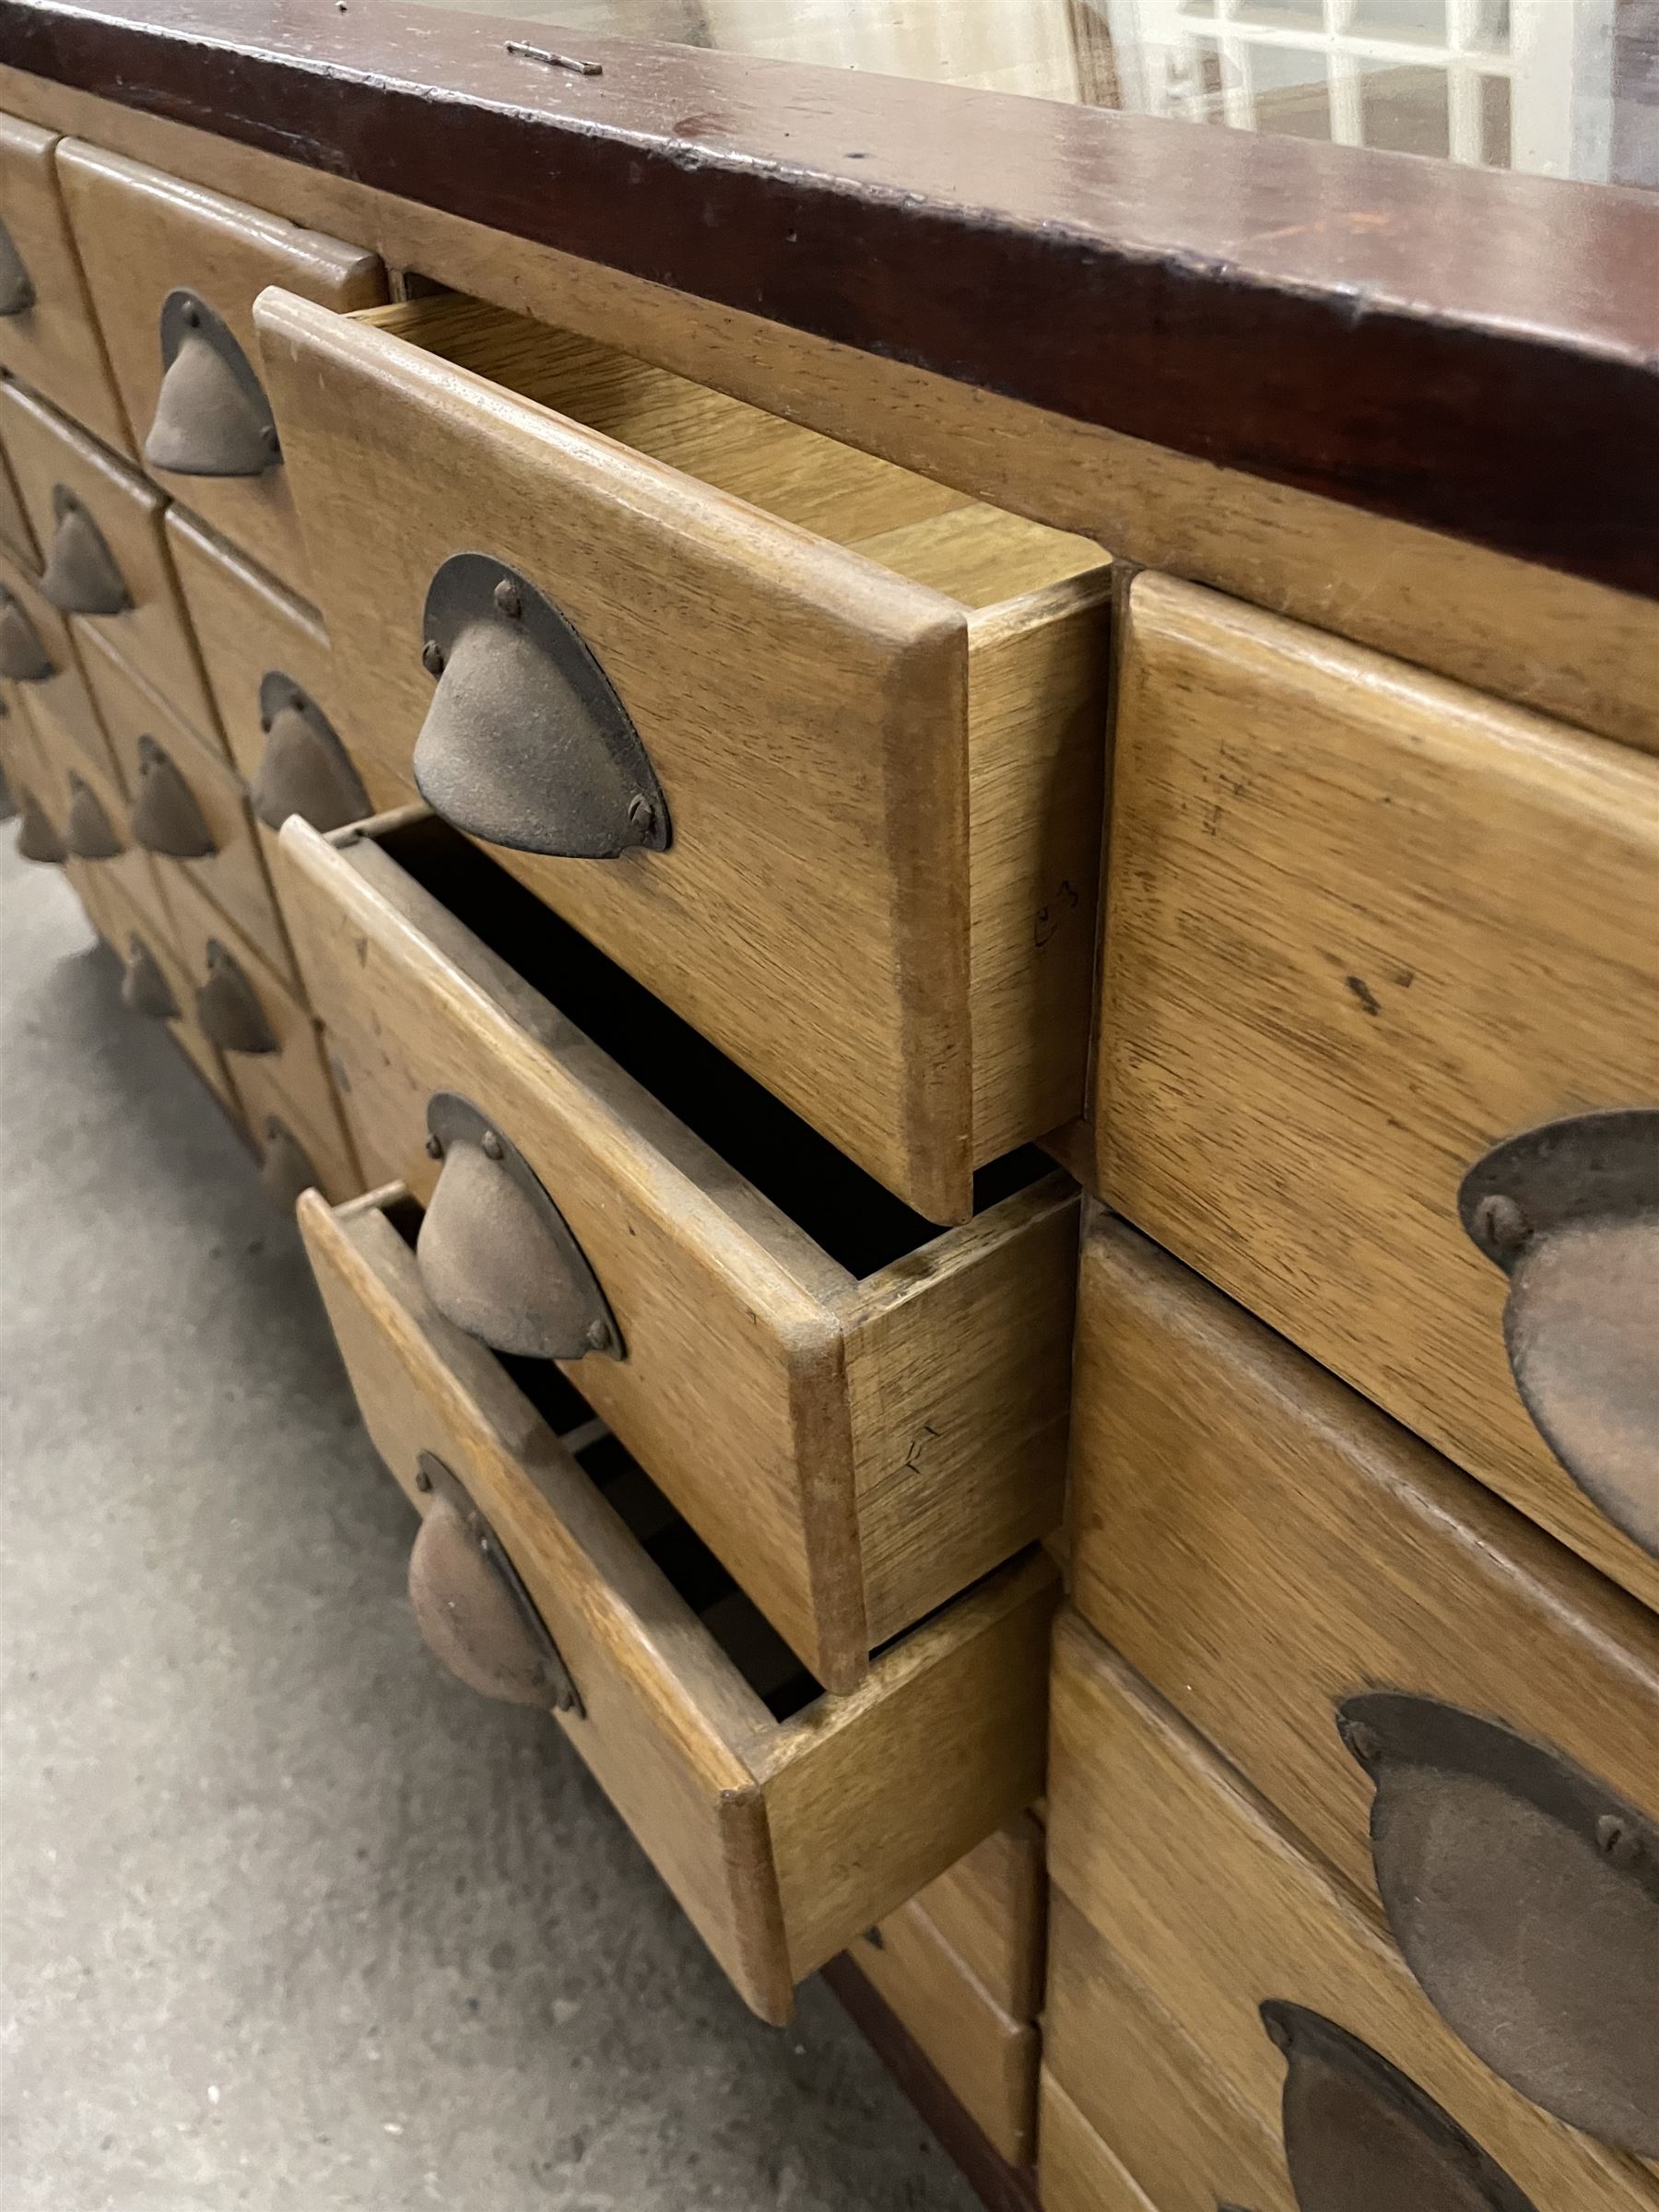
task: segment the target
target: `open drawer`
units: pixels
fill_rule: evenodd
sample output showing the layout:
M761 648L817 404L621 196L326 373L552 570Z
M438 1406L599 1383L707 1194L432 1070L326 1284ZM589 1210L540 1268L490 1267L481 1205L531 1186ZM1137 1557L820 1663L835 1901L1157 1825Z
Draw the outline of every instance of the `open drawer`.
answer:
M1099 856L1109 598L1107 559L1094 544L1002 512L626 355L454 295L345 315L279 291L256 305L269 393L305 522L316 598L338 653L358 768L377 806L423 794L607 953L889 1188L935 1222L969 1218L973 1170L1060 1124L1082 1109Z
M332 1212L313 1192L300 1202L300 1225L371 1441L419 1510L471 1508L488 1525L473 1534L505 1556L522 1586L513 1595L550 1642L539 1687L521 1672L522 1702L546 1702L578 1749L747 2001L772 2022L788 2018L793 1986L1027 1804L1041 1786L1048 1636L1058 1576L1040 1551L1006 1569L881 1653L857 1691L839 1697L820 1693L557 1371L540 1362L506 1364L443 1319L426 1298L401 1218L410 1210L394 1190ZM412 1563L411 1594L423 1626L442 1616L434 1641L480 1688L491 1664L499 1694L508 1688L512 1638L472 1634L484 1608L465 1596L466 1560L442 1565L453 1523L440 1524Z
M938 1234L769 1095L465 840L420 813L324 837L291 818L280 836L284 907L369 1185L401 1181L431 1208L420 1260L434 1301L497 1348L555 1357L820 1681L836 1689L858 1680L873 1650L1056 1525L1061 1509L1076 1266L1077 1189L1036 1153L1015 1155L980 1181L984 1210L965 1227Z

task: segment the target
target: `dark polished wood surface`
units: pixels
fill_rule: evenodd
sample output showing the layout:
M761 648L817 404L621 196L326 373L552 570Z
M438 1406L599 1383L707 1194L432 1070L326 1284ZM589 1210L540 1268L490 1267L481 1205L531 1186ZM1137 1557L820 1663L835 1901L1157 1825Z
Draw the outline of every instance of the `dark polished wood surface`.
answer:
M1218 463L1659 598L1659 203L1650 195L980 92L360 0L0 0L0 57L17 66L792 326ZM520 40L599 65L590 76L510 53Z

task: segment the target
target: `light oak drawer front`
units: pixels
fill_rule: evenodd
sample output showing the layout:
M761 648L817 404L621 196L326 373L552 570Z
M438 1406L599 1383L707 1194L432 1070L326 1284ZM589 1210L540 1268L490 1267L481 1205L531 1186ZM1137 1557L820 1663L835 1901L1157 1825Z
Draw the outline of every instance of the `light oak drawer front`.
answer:
M1018 2020L1035 2020L1041 2008L1046 1901L1043 1836L1037 1821L1028 1813L1002 1828L917 1896L917 1901L941 1936L1002 2011Z
M57 152L64 194L118 386L149 473L160 486L303 593L306 587L305 549L293 494L259 380L251 306L258 292L271 283L338 309L360 308L384 297L384 273L376 256L91 147L65 140Z
M1639 2161L1546 2114L1488 2069L1442 2021L1400 1957L1381 1921L1074 1613L1057 1630L1051 1757L1050 1868L1052 1881L1079 1907L1126 1968L1251 2109L1266 2117L1277 2109L1287 2067L1264 2025L1262 2006L1288 2006L1356 2037L1446 2112L1540 2209L1571 2206L1573 2212L1653 2212L1659 2187ZM1313 2059L1318 2038L1304 2020L1293 2034Z
M121 1002L128 1016L162 1025L228 1112L239 1122L242 1115L223 1060L196 1021L188 968L160 914L133 900L126 883L107 866L69 858L65 870L93 927L122 965Z
M40 716L29 700L23 710L31 715L42 787L39 794L71 857L83 863L102 880L117 885L125 901L138 908L159 933L171 938L173 931L165 898L153 864L134 836L126 797L111 767L93 762L58 725Z
M107 445L129 454L135 449L114 383L60 192L54 157L59 141L55 135L0 114L0 246L8 282L28 305L0 316L0 365L84 424Z
M88 688L67 622L41 593L38 582L12 560L0 555L0 677L25 697L32 720L47 743L58 743L65 751L78 751L96 767L113 773L113 758L100 718Z
M282 830L282 896L310 995L342 1074L346 1113L370 1182L402 1180L435 1209L424 1258L434 1297L503 1349L541 1349L580 1373L582 1390L819 1679L839 1689L858 1679L871 1651L1054 1525L1060 1513L1075 1276L1077 1191L1038 1158L1017 1157L971 1224L941 1235L906 1210L463 840L429 818L331 843L294 820ZM476 1251L474 1222L510 1185L526 1195L521 1244ZM560 1286L568 1306L524 1320L529 1282ZM465 1100L481 1123L445 1146L443 1100Z
M1544 722L1191 587L1143 575L1132 590L1116 731L1098 1102L1100 1192L1110 1204L1653 1606L1659 1606L1659 1414L1652 1393L1659 1273L1650 1221L1659 1200L1659 1120L1571 1125L1572 1116L1659 1108L1659 760ZM1464 1183L1502 1141L1553 1124L1555 1152L1499 1159ZM1561 1457L1528 1415L1505 1355L1506 1294L1516 1367Z
M1052 1943L1043 2056L1047 2085L1063 2101L1059 2138L1050 2134L1051 2106L1046 2089L1040 2135L1040 2183L1047 2207L1057 2152L1062 2165L1079 2129L1105 2141L1161 2212L1215 2212L1218 2206L1248 2206L1248 2212L1301 2212L1290 2183L1276 2112L1253 2108L1215 2065L1210 2056L1129 1973L1083 1913L1057 1888L1051 1893Z
M0 547L32 574L39 571L40 555L4 441L4 425L0 423Z
M315 1021L305 1006L253 945L227 919L190 877L178 873L169 896L180 951L186 968L196 1018L223 1052L245 1118L263 1156L272 1124L288 1132L314 1166L321 1189L335 1203L365 1188L344 1125Z
M176 506L167 517L168 535L222 726L262 830L272 832L291 811L325 831L374 811L356 761L342 702L343 677L318 613Z
M64 615L81 617L171 702L206 744L222 744L163 533L164 499L136 470L112 455L71 421L15 386L0 387L5 434L43 561L42 593Z
M1088 2124L1049 2072L1041 2077L1040 2161L1039 2175L1041 2200L1045 2212L1166 2212L1145 2194L1111 2147Z
M225 758L206 748L175 712L99 638L82 634L83 663L132 800L135 834L154 856L164 884L182 877L193 883L250 938L264 958L293 982L293 960L242 785Z
M1105 557L1085 541L1020 521L627 357L462 299L427 300L347 319L275 293L259 305L265 370L312 541L318 602L339 653L365 781L379 804L423 794L652 990L930 1220L968 1218L972 1169L1053 1128L1080 1106L1092 961L1108 618Z
M1404 1954L1448 2019L1500 2074L1561 2117L1646 2156L1659 2155L1659 2035L1649 2033L1659 1986L1659 1619L1132 1230L1099 1213L1089 1222L1081 1270L1072 1455L1073 1599L1080 1610L1361 1891L1380 1899Z
M575 1699L558 1719L747 2002L770 2020L787 2017L793 1986L1027 1803L1041 1779L1047 1644L1056 1577L1039 1553L1003 1571L881 1654L866 1680L849 1696L815 1695L745 1602L704 1578L700 1611L692 1610L677 1515L653 1525L650 1486L629 1465L604 1493L576 1459L582 1426L564 1444L493 1355L441 1318L424 1297L414 1255L381 1206L370 1200L333 1216L313 1194L300 1202L300 1223L371 1440L417 1504L429 1507L441 1492L419 1488L422 1453L433 1454L483 1512L551 1638ZM575 1399L552 1368L541 1368L534 1382L557 1423L559 1399ZM577 1399L571 1418L593 1430Z
M1034 2152L1040 2037L1031 2020L1014 2018L998 2006L944 1938L919 1900L912 1900L858 1937L849 1955L1000 2156L1017 2167L1030 2163Z

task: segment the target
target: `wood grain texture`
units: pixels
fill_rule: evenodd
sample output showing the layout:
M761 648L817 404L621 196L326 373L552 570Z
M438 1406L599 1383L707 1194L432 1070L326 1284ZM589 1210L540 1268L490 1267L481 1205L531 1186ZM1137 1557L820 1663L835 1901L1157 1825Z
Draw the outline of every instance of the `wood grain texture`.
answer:
M85 618L73 618L89 688L109 735L125 789L134 795L138 788L141 739L149 738L160 747L195 798L216 850L194 861L156 854L155 864L165 884L181 877L196 885L292 986L298 976L243 788L220 747L209 751L171 705L125 663L102 635L87 629Z
M1037 2212L1035 2180L1030 2168L1015 2168L997 2154L897 2017L860 1971L848 1952L826 1963L821 1976L887 2067L898 2086L966 2180L987 2212Z
M161 880L154 861L132 839L126 794L111 759L94 759L58 722L41 711L37 695L42 687L21 687L21 712L29 721L41 782L38 794L53 821L62 830L66 820L74 777L85 782L93 793L122 847L118 854L85 865L95 877L118 886L125 901L142 911L152 929L171 942L174 931Z
M747 2001L768 2019L787 2018L790 1985L987 1833L1003 1814L1003 1779L1028 1763L1027 1740L1045 1697L1043 1652L1053 1577L1029 1563L1013 1568L888 1652L853 1696L823 1698L784 1724L771 1716L487 1350L441 1320L424 1300L414 1256L381 1212L384 1192L335 1216L312 1194L300 1202L300 1219L373 1441L413 1499L418 1453L434 1449L473 1490L525 1581L579 1687L586 1714L559 1721ZM938 1789L882 1823L871 1808L903 1787L895 1755L927 1733L945 1755ZM986 1676L1016 1681L1001 1726L987 1732L970 1695ZM833 1755L842 1787L824 1794L825 1760ZM809 1832L797 1820L803 1804L815 1807Z
M318 613L183 510L173 505L165 515L167 538L211 693L232 761L244 782L253 783L263 759L266 735L261 726L260 685L268 672L288 675L321 707L348 751L356 752L346 720L335 653Z
M329 635L347 641L351 715L371 749L371 791L414 791L408 759L432 692L418 647L432 571L459 548L487 548L552 593L617 687L668 797L674 845L601 865L502 853L501 863L929 1219L965 1218L973 1169L1082 1107L1081 1031L1093 926L1090 829L1104 713L1105 567L1000 607L1003 624L839 547L823 531L842 473L849 535L907 508L933 516L948 495L755 409L475 304L422 300L352 323L275 296L259 309L270 391L305 511ZM400 527L364 539L359 516L377 497L399 511Z
M0 386L6 440L39 546L49 549L57 525L53 496L60 486L74 495L104 540L133 604L114 616L78 618L165 697L203 743L222 749L223 742L162 531L166 500L147 479L85 434L79 427L14 384Z
M6 422L0 418L0 547L18 565L31 574L38 572L41 565L39 550L5 442ZM4 389L8 392L18 389L8 383Z
M1335 1707L1358 1691L1384 1686L1473 1711L1556 1747L1629 1801L1659 1818L1659 1620L1246 1313L1124 1226L1100 1215L1087 1237L1081 1276L1072 1466L1073 1603L1138 1672L1182 1711L1367 1898L1374 1900L1369 1832L1371 1785L1336 1734Z
M263 1154L267 1117L275 1117L291 1129L318 1171L324 1194L335 1205L359 1194L365 1187L325 1061L318 1027L306 1006L262 951L216 905L192 876L178 869L164 880L178 947L189 973L192 1000L208 978L208 944L217 941L230 953L245 975L277 1041L277 1051L269 1054L226 1053L226 1065L248 1124Z
M782 1726L767 1771L767 1805L794 1972L800 1979L841 1948L860 1930L898 1906L1034 1798L1042 1784L1050 1630L1061 1578L1041 1549L1003 1569L875 1657L866 1678L848 1693L822 1699Z
M1017 2165L1029 2165L1034 2153L1040 2037L1034 2024L1004 2014L947 1944L918 1900L911 1900L858 1938L852 1947L853 1959L939 2072L942 2078L1001 2157Z
M284 897L311 995L347 1077L346 1112L368 1174L429 1194L437 1171L425 1151L427 1100L435 1089L461 1089L498 1117L564 1210L615 1310L628 1357L581 1363L581 1387L822 1682L842 1688L862 1676L870 1650L1041 1533L1057 1510L1077 1199L1060 1177L1029 1188L860 1282L601 1053L367 838L335 849L293 822L283 831ZM994 1345L964 1329L975 1312L1009 1322ZM908 1541L912 1525L933 1536L919 1552Z
M1022 1813L1002 1827L918 1894L916 1900L943 1939L1002 2011L1018 2020L1036 2020L1042 2006L1047 1889L1042 1831L1030 1814Z
M556 1717L740 1992L765 2018L785 2018L791 2001L776 1885L769 1868L764 1806L751 1770L771 1716L489 1353L444 1322L423 1300L413 1256L371 1201L336 1218L313 1193L300 1202L300 1225L372 1441L418 1508L417 1463L421 1450L434 1451L466 1484L511 1553L581 1690L585 1717Z
M1659 704L1651 673L1659 653L1659 604L1402 520L1392 520L1047 408L717 304L154 114L145 114L0 65L0 94L18 112L322 229L343 230L374 244L387 262L586 334L764 406L786 394L790 417L1006 508L1098 539L1122 558L1181 575L1602 734L1659 751Z
M1105 2141L1091 2128L1046 2068L1040 2083L1040 2192L1044 2212L1169 2212L1169 2208L1154 2205Z
M136 449L113 379L60 191L55 166L56 134L10 115L0 115L0 216L32 280L35 303L22 314L0 319L0 366L84 423L105 444L130 456Z
M873 1646L962 1587L991 1564L1043 1537L1059 1524L1063 1511L1076 1271L1077 1194L1067 1179L1053 1174L853 1286L841 1298L867 1630Z
M1659 1605L1659 1565L1601 1517L1558 1465L1522 1408L1502 1348L1503 1279L1462 1231L1454 1201L1463 1172L1501 1136L1560 1115L1659 1097L1659 763L1487 701L1182 584L1143 575L1134 583L1120 680L1097 1089L1098 1189L1116 1208L1651 1605Z
M132 877L120 872L119 864L84 862L72 857L65 865L66 875L97 934L124 964L136 946L148 952L166 979L179 1013L162 1025L236 1125L242 1126L246 1117L223 1057L201 1030L195 1018L190 971L161 911L131 897ZM114 1018L123 1022L144 1018L123 1009Z
M126 415L141 442L153 418L163 367L159 335L160 309L169 293L182 286L195 292L221 316L256 369L259 354L251 312L256 293L271 283L347 311L384 299L384 273L376 255L88 146L66 142L57 148L58 170L76 239ZM288 470L279 465L256 478L153 476L160 487L303 594L310 571Z
M1589 2212L1653 2212L1659 2185L1633 2161L1547 2116L1491 2074L1443 2023L1360 1901L1080 1620L1068 1613L1056 1634L1049 1839L1051 1876L1246 2105L1268 2125L1278 2110L1284 2065L1258 2018L1259 2003L1276 1997L1317 2010L1361 2038L1425 2089L1500 2163L1535 2205Z
M1044 2065L1047 2081L1070 2108L1061 2124L1060 2155L1079 2128L1110 2146L1160 2212L1215 2212L1218 2206L1248 2206L1251 2212L1299 2212L1287 2168L1277 2112L1253 2109L1218 2070L1205 2050L1128 1971L1088 1918L1057 1888L1052 1892L1050 1998L1044 2022ZM1040 2142L1040 2175L1046 2205L1055 2146L1045 2097Z
M504 25L390 6L324 13L300 0L194 0L158 21L148 0L4 0L9 53L37 71L232 136L710 300L1159 443L1641 589L1655 590L1652 453L1659 431L1659 337L1651 289L1629 280L1653 260L1657 216L1645 195L1251 133L1171 133L1161 121L862 75L856 87L822 69L583 35L606 68L596 76L540 70L513 54ZM963 146L975 147L979 182L963 189Z
M7 553L0 552L0 583L18 600L53 664L53 674L41 681L12 686L13 696L27 700L31 715L41 731L59 735L67 752L78 752L110 777L116 774L115 759L100 715L89 692L68 623L39 591L36 578Z

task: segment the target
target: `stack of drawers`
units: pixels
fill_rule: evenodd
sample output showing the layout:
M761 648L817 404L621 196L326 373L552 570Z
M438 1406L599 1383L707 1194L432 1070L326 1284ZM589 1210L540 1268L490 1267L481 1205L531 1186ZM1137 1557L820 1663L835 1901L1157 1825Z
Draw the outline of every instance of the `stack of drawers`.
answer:
M314 777L272 787L270 758L298 714L325 723L338 679L322 621L302 597L308 575L287 477L275 449L236 453L236 408L189 346L212 325L251 349L253 294L277 278L343 304L384 297L376 258L9 119L0 123L0 171L8 237L25 274L28 298L0 320L0 615L6 619L4 759L29 855L63 862L98 932L123 961L127 1008L162 1022L256 1147L273 1189L286 1203L312 1182L339 1200L363 1187L269 872L270 828L296 805L328 825L364 811L356 785L343 801Z
M1155 572L802 427L592 339L427 286L394 301L373 256L22 124L0 134L9 229L39 298L1 321L6 757L27 851L65 861L140 1009L158 1012L261 1144L291 1143L302 1231L372 1440L419 1514L409 1582L421 1632L463 1680L554 1712L748 2004L780 2022L801 1979L846 1949L1006 2161L1037 2165L1051 2212L1659 2212L1659 717L1616 652L1605 685L1476 656L1512 698L1583 713L1582 730Z
M1649 2212L1659 2203L1659 1321L1650 1249L1659 1182L1659 762L1162 578L1140 577L1122 627L1091 1180L1105 1200L1085 1225L1074 1400L1071 1606L1057 1631L1050 1787L1053 1926L1041 2143L1045 2202L1059 2212L1414 2206Z

